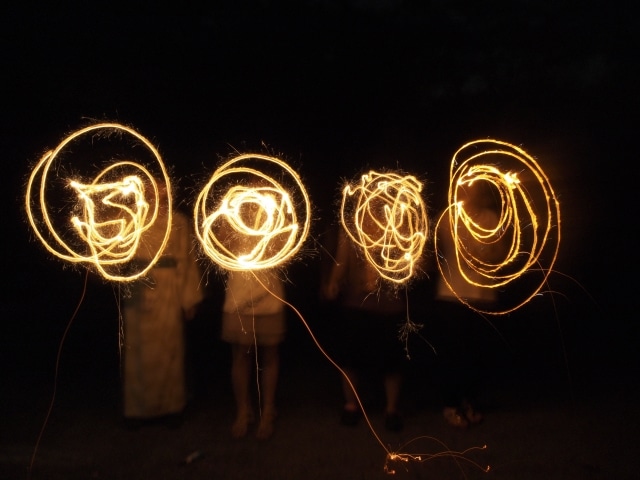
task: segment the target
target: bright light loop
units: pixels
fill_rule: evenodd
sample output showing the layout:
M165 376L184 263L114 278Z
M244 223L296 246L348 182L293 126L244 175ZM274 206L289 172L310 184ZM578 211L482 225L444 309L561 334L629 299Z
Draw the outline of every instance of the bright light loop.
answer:
M348 185L344 188L341 207L341 222L347 234L361 249L366 259L384 279L400 284L410 279L422 254L428 235L428 223L425 203L421 196L422 184L413 176L405 176L394 173L382 173L371 171L361 177L359 185Z
M548 178L538 163L521 148L499 140L477 140L464 145L455 154L451 162L448 207L438 221L437 232L441 222L448 220L448 225L455 248L455 264L449 263L441 253L436 235L436 257L442 277L450 289L463 303L483 313L502 314L512 312L527 302L540 291L552 269L558 253L560 238L560 207ZM450 279L452 269L456 269L464 280L475 287L493 289L505 287L528 274L540 274L531 293L526 294L524 299L499 311L486 311L475 307L459 295ZM482 225L474 221L474 215L465 204L465 190L477 182L484 182L494 194L499 205L498 219L494 225ZM493 244L503 244L501 258L488 259L474 253L478 244L489 247Z
M156 148L145 138L135 131L123 125L112 123L100 123L77 131L67 137L53 150L46 153L36 165L30 176L26 190L25 205L29 221L38 238L48 251L60 259L74 263L85 263L93 265L104 278L115 281L130 281L146 274L161 255L170 235L171 220L171 193L168 173ZM152 154L162 174L162 186L167 195L160 195L160 187L149 169L133 161L117 161L98 173L90 183L67 179L65 185L76 193L75 202L82 214L71 215L69 221L70 228L58 229L51 214L47 193L58 178L58 174L50 174L54 164L60 172L61 154L84 135L89 134L111 133L115 131L131 135L145 146ZM141 265L136 265L132 272L122 273L138 252L145 232L157 221L161 208L165 215L166 226L163 240L157 251ZM148 190L151 190L152 198L147 198Z
M281 265L297 253L306 239L310 228L310 201L305 188L298 174L279 158L256 154L244 154L231 159L216 170L198 196L194 209L195 228L197 236L205 254L222 268L233 271L255 270L271 268ZM279 178L286 178L293 189L289 192L286 185L264 172L275 167L279 171Z

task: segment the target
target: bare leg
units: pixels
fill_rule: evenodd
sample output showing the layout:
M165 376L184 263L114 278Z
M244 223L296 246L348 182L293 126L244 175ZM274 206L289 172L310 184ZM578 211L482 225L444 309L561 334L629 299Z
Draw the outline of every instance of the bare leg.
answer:
M344 370L346 377L342 375L342 384L343 394L345 402L343 408L341 418L341 424L347 426L355 426L358 424L361 414L361 408L355 390L357 387L357 376L355 371L351 369L345 368Z
M360 408L355 391L354 390L357 386L357 375L355 371L348 368L344 368L347 378L343 374L342 379L342 384L343 394L345 399L344 410L354 412L359 410Z
M390 431L398 431L402 430L403 426L402 418L398 412L400 393L402 381L402 373L390 373L385 376L384 382L386 397L385 428Z
M245 346L234 344L232 347L232 363L231 372L233 392L236 403L236 418L232 428L232 436L235 438L240 438L246 435L248 429L248 425L252 420L253 415L250 398L250 389L249 384L252 367L252 347Z
M260 347L261 351L261 363L260 367L262 371L260 376L261 382L262 409L260 422L256 436L261 439L266 439L270 438L274 431L274 424L277 414L275 403L276 392L279 372L279 347L277 345Z
M390 373L385 376L384 382L386 398L386 414L394 414L398 412L400 393L402 382L402 375L399 373Z

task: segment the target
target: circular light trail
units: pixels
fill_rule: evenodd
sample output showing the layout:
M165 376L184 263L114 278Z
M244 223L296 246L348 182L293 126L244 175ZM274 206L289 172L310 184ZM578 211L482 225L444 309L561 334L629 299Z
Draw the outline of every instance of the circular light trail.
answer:
M169 177L159 152L147 139L131 128L115 123L100 123L76 131L67 137L54 149L45 153L33 169L28 181L25 198L25 205L28 219L37 237L49 252L62 260L93 265L104 278L115 281L129 281L144 275L159 258L169 238L171 225L171 193ZM129 160L115 160L88 182L64 177L64 158L74 155L74 149L90 148L95 151L101 141L121 140L125 135L133 138L136 149L140 144L150 152L161 177L160 184L150 169L137 162ZM163 239L156 252L152 252L147 262L132 267L131 263L144 240L144 235L158 219L160 210L166 213L163 218L165 225ZM83 164L92 166L90 158L85 158ZM62 180L63 187L56 190ZM60 224L60 217L67 218Z
M522 149L506 142L495 140L477 140L463 145L454 155L451 163L448 207L438 221L437 231L441 222L449 222L441 227L449 229L455 248L455 264L449 263L441 253L437 234L435 247L438 266L444 280L459 300L482 313L501 314L512 312L527 302L541 290L551 272L557 256L560 242L560 210L559 203L547 176L535 159ZM458 294L449 279L451 269L456 269L467 282L479 288L495 289L513 285L518 280L526 281L528 291L514 303L498 311L487 311L476 308ZM486 226L475 222L473 213L465 206L463 190L481 181L493 192L498 208L496 225ZM473 253L478 249L472 248L471 243L489 246L498 243L503 244L501 258L489 260Z
M371 171L361 177L359 184L347 185L343 191L341 210L341 222L347 234L361 249L367 261L372 265L382 278L398 284L402 283L410 279L414 273L428 237L428 223L426 207L421 195L422 185L414 176L397 174L392 172L383 173Z
M283 161L275 157L257 154L242 154L228 161L216 170L198 196L194 209L195 231L204 252L211 260L224 269L234 271L260 270L280 266L298 252L306 239L310 228L310 201L305 188L298 174Z

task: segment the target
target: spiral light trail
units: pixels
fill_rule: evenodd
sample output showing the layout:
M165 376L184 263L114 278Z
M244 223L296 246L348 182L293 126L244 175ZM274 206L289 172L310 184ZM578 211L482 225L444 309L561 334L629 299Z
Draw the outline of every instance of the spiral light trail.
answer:
M296 172L283 161L275 157L257 154L244 154L231 159L216 170L198 196L194 209L195 229L204 253L220 267L233 271L241 271L267 269L281 265L297 253L306 239L310 228L310 201L304 185ZM266 173L275 169L276 175Z
M28 219L37 237L49 252L62 260L93 265L104 278L115 281L130 281L144 275L159 258L169 238L171 223L171 194L169 178L164 164L157 150L148 140L131 128L115 123L100 123L78 130L67 137L53 150L46 153L35 166L29 178L26 191L25 204ZM162 182L158 183L150 169L137 162L126 160L115 161L101 171L89 182L61 177L60 172L66 171L63 165L66 156L72 156L74 148L83 140L95 150L100 140L113 140L114 133L118 133L117 140L126 134L134 138L134 145L139 142L150 152L161 174ZM144 239L144 234L157 220L161 209L166 212L164 240L145 265L136 265L132 268L130 264ZM93 159L85 158L84 163L90 166ZM67 218L60 223L59 217ZM160 194L162 188L167 195ZM65 184L60 188L61 181Z
M464 145L454 155L451 163L448 208L438 220L437 231L441 222L448 222L443 228L449 228L455 247L455 265L446 261L440 250L436 235L436 257L442 277L459 300L482 313L501 314L512 312L527 302L541 290L551 271L557 257L560 241L560 210L559 203L547 176L537 162L521 148L499 140L477 140ZM528 291L516 303L496 311L486 311L475 307L459 295L450 281L451 269L456 269L466 282L480 288L496 289L511 286L518 280L527 281ZM499 211L495 225L487 226L475 222L473 215L465 205L463 191L477 182L482 182L495 196ZM488 246L499 243L503 245L501 258L488 260L472 253L476 250L470 247L471 242Z
M347 234L362 250L365 257L383 279L399 284L409 280L414 273L428 237L428 223L426 207L421 195L422 185L414 176L402 175L393 172L383 173L371 171L361 177L359 185L346 185L343 191L340 215L342 224Z

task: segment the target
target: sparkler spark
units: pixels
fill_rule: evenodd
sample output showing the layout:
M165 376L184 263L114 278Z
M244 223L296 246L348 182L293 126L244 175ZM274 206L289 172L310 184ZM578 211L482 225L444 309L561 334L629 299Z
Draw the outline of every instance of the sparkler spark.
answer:
M46 153L35 166L28 181L25 199L25 206L29 221L37 237L49 252L62 260L93 265L104 278L115 281L130 281L146 274L160 256L169 238L171 223L171 194L169 177L161 157L156 149L147 139L131 128L115 123L101 123L78 130L67 137L53 150ZM81 140L90 135L92 153L99 139L109 139L113 133L127 134L150 151L163 180L159 186L150 169L139 163L127 160L116 161L97 174L93 180L86 182L76 179L60 178L59 172L65 170L61 165L65 157L72 156L74 148L82 149ZM149 256L149 260L143 265L137 265L124 274L144 240L144 234L159 218L161 212L166 212L161 216L166 224L163 241ZM73 205L69 217L61 223L57 215L51 215L54 210L64 211L69 204ZM54 202L64 207L52 208ZM83 158L84 163L89 163L89 159Z
M455 246L455 264L446 261L440 250L437 235L435 241L436 258L442 277L451 291L464 303L482 313L495 314L505 314L515 310L527 302L538 293L547 280L557 257L560 240L560 206L548 178L538 163L523 149L505 142L496 140L476 140L463 145L454 155L451 163L448 202L449 206L437 222L436 231L448 221L448 227ZM495 289L512 285L518 280L534 281L533 290L530 285L524 297L499 311L485 311L472 305L456 291L452 275L459 275L469 284L479 288ZM465 201L466 191L477 184L483 184L496 198L499 210L495 224L487 225L477 221L471 208ZM476 253L497 244L503 245L501 258L489 259Z
M408 445L420 441L426 441L435 443L441 446L442 450L435 452L410 453L394 452L388 452L384 468L385 474L394 475L398 472L391 466L400 462L405 463L412 462L423 463L441 458L449 458L453 460L464 475L462 462L466 463L486 473L492 470L490 466L482 466L467 455L475 451L482 451L487 449L486 445L479 447L471 447L461 451L450 450L443 442L433 437L425 436L412 439L401 448L406 449Z
M340 212L342 225L348 235L362 250L367 260L375 269L382 278L400 284L411 278L421 255L428 236L428 222L425 204L421 196L422 184L413 176L403 176L396 173L382 173L371 171L362 176L358 185L348 185L344 188Z
M204 253L220 267L233 271L242 271L266 269L280 266L298 252L307 237L310 226L310 200L299 175L289 166L278 158L256 154L244 154L231 159L216 170L198 196L194 209L195 229ZM287 180L293 189L291 190L274 176L270 176L264 171L276 167L279 177Z

